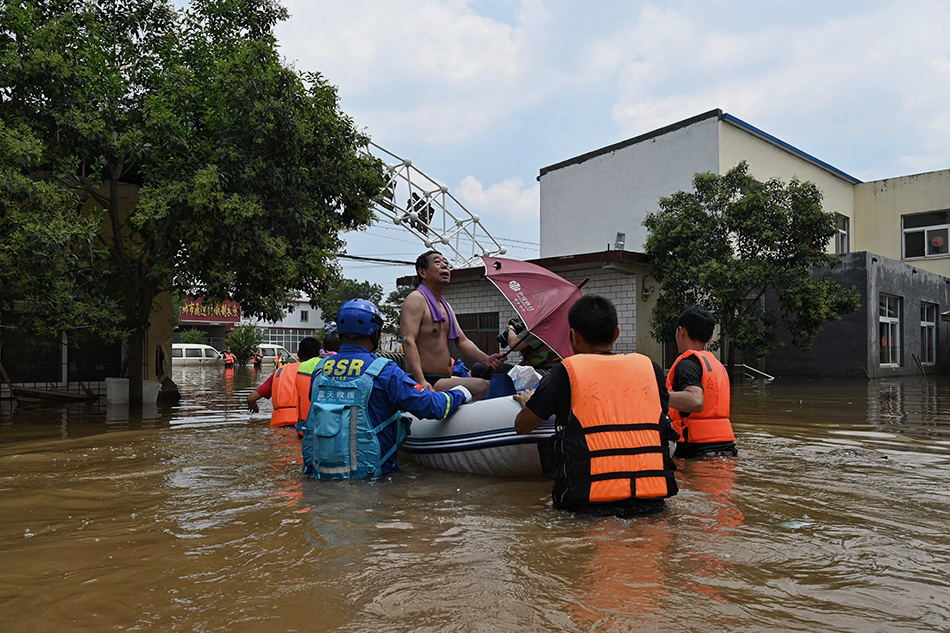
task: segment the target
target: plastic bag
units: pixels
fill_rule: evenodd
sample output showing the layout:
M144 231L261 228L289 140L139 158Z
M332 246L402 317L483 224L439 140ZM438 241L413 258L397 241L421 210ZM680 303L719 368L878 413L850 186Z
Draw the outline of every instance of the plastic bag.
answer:
M529 389L535 389L542 376L532 366L519 365L514 367L508 372L508 376L512 379L516 391L520 392Z

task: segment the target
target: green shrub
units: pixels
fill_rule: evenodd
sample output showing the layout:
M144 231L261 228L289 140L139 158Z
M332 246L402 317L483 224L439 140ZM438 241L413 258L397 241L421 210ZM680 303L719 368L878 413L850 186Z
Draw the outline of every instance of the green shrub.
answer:
M197 329L190 329L181 333L180 342L190 344L206 344L207 338L207 333Z
M264 339L263 333L253 326L249 325L244 325L236 328L229 333L226 344L236 357L237 361L241 366L245 365L255 352Z

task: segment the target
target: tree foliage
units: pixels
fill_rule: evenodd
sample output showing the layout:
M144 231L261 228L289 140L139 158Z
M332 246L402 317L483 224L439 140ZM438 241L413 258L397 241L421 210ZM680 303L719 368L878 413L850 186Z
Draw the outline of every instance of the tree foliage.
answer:
M402 306L406 298L415 288L407 286L402 286L389 293L380 309L384 318L384 323L383 333L397 337L397 339L401 339L401 330L400 323Z
M653 336L659 341L674 339L675 320L683 309L697 304L715 313L722 335L733 345L758 357L782 345L775 332L784 328L797 348L807 350L825 322L839 319L859 308L858 293L827 278L813 274L817 267L836 265L838 258L824 250L835 232L835 214L822 211L821 193L815 184L794 179L786 184L776 178L763 183L750 175L744 161L723 176L707 173L695 175L691 192L679 192L660 200L660 211L647 216L644 223L649 232L644 249L651 258L654 278L662 285L653 317Z
M207 343L207 333L201 330L194 328L192 328L181 333L180 340L181 343L192 344L199 344L203 345Z
M366 281L360 281L349 279L342 279L341 281L331 284L323 295L312 301L321 311L321 317L325 322L337 319L336 315L342 304L351 299L358 298L370 301L379 308L382 298L382 285Z
M252 325L243 325L235 328L228 335L226 344L235 356L239 365L244 366L257 350L259 345L263 342L264 336L262 332Z
M39 331L67 330L84 321L113 336L128 334L132 386L141 375L141 351L153 302L160 292L171 290L217 302L233 298L245 314L278 321L301 291L315 298L340 272L332 254L341 247L339 233L367 225L372 219L371 202L383 186L381 163L361 150L369 140L340 109L336 90L318 73L298 71L280 59L273 30L288 13L274 0L194 0L182 11L167 0L32 0L5 4L0 9L0 139L2 143L0 249L6 257L37 249L25 262L45 261L69 282L53 288L46 272L24 265L16 276L0 272L4 301L27 302Z

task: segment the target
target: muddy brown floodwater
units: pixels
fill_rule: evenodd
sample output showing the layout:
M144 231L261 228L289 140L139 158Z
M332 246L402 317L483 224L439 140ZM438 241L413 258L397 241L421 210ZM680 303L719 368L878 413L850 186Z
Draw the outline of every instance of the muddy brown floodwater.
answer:
M950 631L950 380L946 377L865 381L792 380L734 385L733 416L741 457L680 463L680 492L662 515L632 520L588 519L553 510L549 481L456 474L405 464L401 473L371 482L316 482L301 477L299 445L292 431L268 429L269 408L251 417L240 404L262 377L243 367L227 378L219 367L175 370L184 398L177 405L131 409L91 405L16 408L0 403L0 629L6 633L62 631L739 631Z

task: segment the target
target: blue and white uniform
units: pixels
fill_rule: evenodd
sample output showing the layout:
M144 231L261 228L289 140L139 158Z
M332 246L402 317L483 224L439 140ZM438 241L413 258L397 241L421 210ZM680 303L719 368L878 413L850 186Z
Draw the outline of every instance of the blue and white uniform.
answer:
M381 426L398 411L407 411L420 418L443 419L455 411L465 400L466 396L461 391L453 390L438 392L425 390L394 363L387 363L373 381L373 388L368 404L368 416L375 428ZM362 346L344 343L337 354L322 361L323 376L343 381L353 380L364 374L378 357ZM390 424L377 435L381 452L384 456L393 446L396 436L396 425ZM397 472L396 453L383 463L382 473ZM310 386L312 390L319 373L315 372Z

